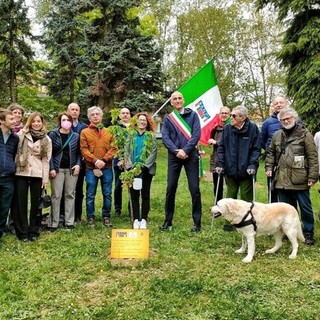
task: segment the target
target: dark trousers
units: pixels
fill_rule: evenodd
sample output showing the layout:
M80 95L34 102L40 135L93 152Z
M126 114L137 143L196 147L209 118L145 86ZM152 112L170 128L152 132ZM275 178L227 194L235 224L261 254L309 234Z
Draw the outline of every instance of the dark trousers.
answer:
M191 195L192 205L192 216L194 224L199 227L201 226L201 215L202 213L201 196L199 185L199 160L198 156L193 155L184 160L179 159L174 155L168 154L168 163L167 186L165 208L165 218L167 222L172 223L175 207L175 199L178 182L182 167L184 167L187 177L189 190Z
M77 222L81 221L84 193L83 189L85 173L86 172L85 165L83 165L83 166L80 170L76 186L75 203L74 202L75 208L75 221Z
M0 238L1 238L5 230L7 219L11 205L14 192L14 181L15 177L13 176L6 176L4 177L0 177Z
M224 176L221 172L219 179L219 174L215 172L213 172L213 187L215 200L214 202L215 204L220 200L223 198L223 190Z
M120 179L120 174L124 171L121 169L116 165L113 167L114 175L114 208L116 213L120 213L122 209L122 182Z
M39 235L39 229L40 229L38 213L38 208L40 200L41 192L42 178L20 176L16 176L16 184L17 194L19 195L18 200L16 204L17 206L16 210L14 210L15 214L14 219L15 224L16 234L19 239L31 237ZM28 192L30 188L30 214L28 220Z
M291 190L277 189L279 201L287 203L293 206L297 209L297 204L298 202L301 214L301 218L303 225L303 231L306 235L307 233L312 234L314 233L314 216L310 197L310 193L309 189L305 190Z
M143 167L143 171L141 176L142 180L142 189L140 190L135 190L132 188L130 188L130 193L133 213L132 216L134 220L137 219L139 220L144 219L147 220L148 218L148 214L150 210L150 194L151 184L153 177L153 175L149 174L148 169ZM141 196L141 219L140 218L140 194Z

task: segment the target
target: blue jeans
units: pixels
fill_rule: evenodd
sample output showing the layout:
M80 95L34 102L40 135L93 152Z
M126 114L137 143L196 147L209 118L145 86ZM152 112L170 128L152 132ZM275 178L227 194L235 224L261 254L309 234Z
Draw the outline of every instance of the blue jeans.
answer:
M87 218L91 218L95 217L95 198L99 179L101 182L101 189L103 198L102 215L104 217L110 217L112 197L111 195L113 176L112 168L107 168L102 170L103 175L100 177L96 177L93 172L94 171L86 168L86 204Z
M8 176L0 177L0 239L3 234L5 229L6 223L14 192L14 182L15 177L13 174L12 176Z
M284 202L289 204L293 206L297 209L297 201L301 212L301 218L303 225L303 233L309 233L313 234L314 230L314 217L310 198L310 194L309 189L305 190L289 190L277 189L278 198L279 202Z

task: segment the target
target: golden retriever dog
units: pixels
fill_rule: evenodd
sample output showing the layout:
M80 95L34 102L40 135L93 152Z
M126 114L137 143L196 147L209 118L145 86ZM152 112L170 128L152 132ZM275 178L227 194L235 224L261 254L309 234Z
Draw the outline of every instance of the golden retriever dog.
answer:
M275 246L264 253L275 253L282 245L282 238L285 233L292 245L292 251L288 258L295 259L298 251L298 240L304 241L304 238L298 213L294 207L285 203L275 203L265 204L256 202L252 203L241 200L237 200L229 198L219 200L217 204L211 208L211 212L214 218L222 216L233 225L236 227L238 232L242 234L242 247L234 252L239 253L245 253L248 247L247 256L241 261L248 263L252 261L255 251L255 236L275 234Z

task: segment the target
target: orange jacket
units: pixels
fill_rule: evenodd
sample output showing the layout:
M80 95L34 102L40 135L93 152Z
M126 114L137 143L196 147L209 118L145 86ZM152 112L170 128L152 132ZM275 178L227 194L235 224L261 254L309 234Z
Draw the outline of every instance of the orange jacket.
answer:
M100 135L96 128L87 128L82 131L80 137L80 149L86 165L86 168L91 169L95 169L95 162L98 160L102 160L106 163L103 169L112 167L112 161L117 151L116 147L112 146L112 143L114 139L113 135L110 133L109 129L105 128L101 128Z

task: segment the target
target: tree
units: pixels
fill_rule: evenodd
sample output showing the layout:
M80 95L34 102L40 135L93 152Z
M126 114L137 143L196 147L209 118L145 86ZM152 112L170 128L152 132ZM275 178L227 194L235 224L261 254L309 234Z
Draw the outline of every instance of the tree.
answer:
M320 60L319 56L320 46L320 40L319 36L320 28L320 16L319 1L314 0L304 1L295 1L289 0L285 1L273 0L258 0L256 5L260 8L273 4L279 13L279 19L286 23L287 28L284 34L283 41L283 47L279 54L279 57L286 68L286 81L289 96L293 99L294 107L305 124L313 131L318 130L318 119L320 115L320 93L319 89L320 79Z
M68 104L76 99L81 85L80 76L81 71L79 67L84 50L84 38L83 29L85 23L83 19L79 18L79 12L81 12L82 6L77 0L66 1L62 0L51 0L51 9L48 13L44 21L45 33L44 43L49 57L51 61L50 67L47 72L48 85L49 93L59 101Z
M140 24L136 7L140 5L140 1L122 0L109 2L101 0L94 1L94 10L100 10L98 14L94 16L90 24L85 31L87 42L87 48L85 58L87 62L86 70L88 70L87 76L89 89L89 95L91 99L91 104L95 104L105 109L106 111L115 106L120 107L125 106L130 107L131 111L148 110L152 110L158 104L154 96L162 90L161 51L152 36L144 35L139 30Z
M10 102L17 102L17 87L19 82L28 81L32 68L33 52L29 40L33 39L31 32L30 21L27 16L27 9L24 5L24 0L4 0L0 2L1 21L0 28L0 60L1 76L5 82L3 86L9 88L9 98ZM6 101L6 96L1 98ZM1 88L4 93L4 88Z

